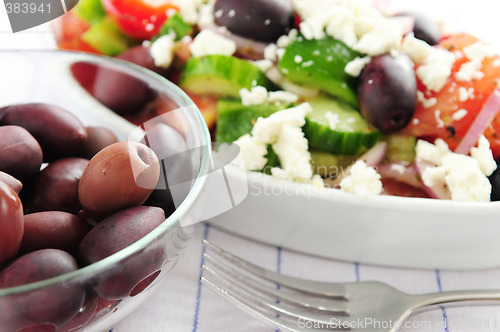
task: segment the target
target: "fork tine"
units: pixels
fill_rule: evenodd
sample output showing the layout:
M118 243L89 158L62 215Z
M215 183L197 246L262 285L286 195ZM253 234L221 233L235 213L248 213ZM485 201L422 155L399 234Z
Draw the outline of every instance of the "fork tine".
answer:
M321 311L327 312L333 315L347 315L347 311L345 301L341 300L339 301L327 300L319 298L306 297L297 295L289 292L287 293L279 290L274 287L270 287L244 274L240 273L223 262L221 261L217 261L205 252L204 256L205 260L209 262L220 270L221 270L235 278L244 281L244 283L267 294L275 297L290 303Z
M332 323L330 322L331 316L314 314L314 313L304 307L300 308L288 308L281 303L277 303L259 295L249 289L243 284L238 284L205 266L202 267L213 276L223 281L229 288L237 289L237 292L257 303L277 312L277 313L286 315L297 321L299 320L308 321L312 323L317 323L325 326Z
M252 314L256 315L275 326L291 331L298 332L318 332L318 326L322 326L329 330L338 330L343 331L349 329L331 329L332 322L329 320L315 318L311 315L304 316L289 312L278 306L268 302L243 288L237 288L240 286L235 284L211 270L207 266L203 266L205 272L209 272L211 276L221 279L231 285L223 287L215 282L210 280L208 276L202 276L200 280L206 285L216 291L221 295L228 298L233 302L243 307ZM271 309L272 313L263 311L264 308ZM307 328L305 322L309 324L315 328ZM231 289L238 289L237 293Z
M207 285L224 296L228 298L233 302L241 306L251 313L261 318L275 326L280 328L294 332L315 332L314 330L308 329L302 329L287 322L279 320L279 317L268 314L263 312L259 310L253 305L247 301L220 287L210 281L204 277L202 277L201 280L205 285Z
M203 240L204 245L241 268L250 272L264 279L272 281L289 288L317 295L331 297L337 299L342 299L346 300L347 298L346 290L344 286L340 284L333 285L330 283L305 280L289 276L282 275L274 271L268 270L246 261L234 255L215 245L207 240Z

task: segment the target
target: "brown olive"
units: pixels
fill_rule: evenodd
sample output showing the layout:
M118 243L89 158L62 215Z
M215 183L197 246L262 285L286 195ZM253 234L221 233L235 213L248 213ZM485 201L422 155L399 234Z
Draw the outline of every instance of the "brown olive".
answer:
M81 178L78 189L78 194L81 206L93 216L105 216L124 208L141 205L146 201L158 182L160 170L158 159L154 151L145 145L137 142L125 142L113 143L102 150L93 157L86 168Z

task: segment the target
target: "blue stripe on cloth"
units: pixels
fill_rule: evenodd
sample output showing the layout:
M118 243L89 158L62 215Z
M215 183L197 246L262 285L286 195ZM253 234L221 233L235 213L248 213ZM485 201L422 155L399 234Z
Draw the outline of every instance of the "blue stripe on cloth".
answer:
M206 249L204 245L202 247L200 269L197 293L196 297L196 301L194 317L193 324L193 332L196 332L198 328L198 321L200 308L201 296L201 290L202 286L201 279L203 272L203 271L202 267L204 263L204 259L203 254L205 253ZM205 223L205 226L203 235L203 239L206 240L207 239L210 227L209 224Z
M360 274L359 267L359 263L356 262L354 266L355 272L356 283L357 282L361 281L360 280Z
M276 271L279 273L281 273L281 267L282 253L282 249L281 247L277 247L277 254ZM278 291L280 289L280 285L278 284L277 283L277 287ZM280 330L278 329L276 329L275 332L280 332ZM281 301L277 300L276 299L276 303L278 303ZM279 317L279 314L277 314L276 317Z
M439 306L442 312L443 319L444 323L444 328L445 332L449 332L449 329L447 315L445 308L443 306ZM435 270L436 275L436 279L439 292L442 292L442 285L441 281L440 272L439 270Z

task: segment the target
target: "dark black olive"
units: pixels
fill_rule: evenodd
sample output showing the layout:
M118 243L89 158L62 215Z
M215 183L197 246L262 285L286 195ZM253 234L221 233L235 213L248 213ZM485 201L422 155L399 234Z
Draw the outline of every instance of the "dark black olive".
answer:
M367 121L384 133L394 132L403 129L409 122L414 114L417 102L416 91L416 80L411 59L405 54L400 54L396 56L389 54L385 54L373 58L363 71L360 77L358 88L358 97L361 111Z
M268 42L276 41L282 35L287 34L294 24L294 13L289 0L255 0L251 1L245 0L216 0L214 7L215 22L220 26L224 26L230 31L235 34L256 40Z
M500 199L500 169L497 168L489 177L489 181L490 181L492 187L491 196L491 201L499 201ZM500 162L500 158L499 157L496 161L496 162L498 166Z
M408 16L412 17L415 21L414 29L413 30L415 38L422 40L426 42L430 45L436 45L441 38L441 28L438 22L437 22L428 16L420 13L412 12L399 13L400 16Z

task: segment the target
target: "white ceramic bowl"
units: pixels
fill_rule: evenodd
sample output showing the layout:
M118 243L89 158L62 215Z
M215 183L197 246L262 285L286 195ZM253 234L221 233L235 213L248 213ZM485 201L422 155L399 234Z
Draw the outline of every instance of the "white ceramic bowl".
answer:
M334 189L317 189L310 185L293 183L258 173L247 173L248 195L239 205L227 212L211 219L213 224L231 232L262 242L302 252L346 261L403 267L453 269L468 269L500 266L500 202L476 203L377 195L359 196ZM226 167L227 173L244 181L231 167Z

